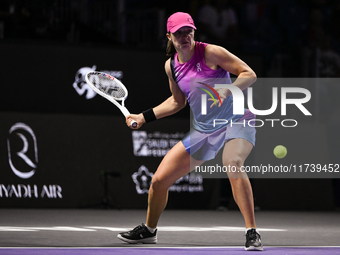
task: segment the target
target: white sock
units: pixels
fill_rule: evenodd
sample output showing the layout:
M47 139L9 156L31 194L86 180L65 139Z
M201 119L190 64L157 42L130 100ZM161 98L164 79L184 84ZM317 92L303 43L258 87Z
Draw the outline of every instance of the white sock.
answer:
M156 228L152 228L148 226L145 224L145 225L150 232L153 233L155 232Z
M245 230L245 234L246 234L248 230L252 229L254 228L248 228ZM258 230L256 229L255 229L258 234L260 234Z

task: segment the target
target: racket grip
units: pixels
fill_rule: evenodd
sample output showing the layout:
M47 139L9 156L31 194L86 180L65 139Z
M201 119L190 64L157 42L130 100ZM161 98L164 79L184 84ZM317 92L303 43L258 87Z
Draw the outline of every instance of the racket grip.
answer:
M131 126L134 128L138 127L137 126L137 122L133 120L131 122Z

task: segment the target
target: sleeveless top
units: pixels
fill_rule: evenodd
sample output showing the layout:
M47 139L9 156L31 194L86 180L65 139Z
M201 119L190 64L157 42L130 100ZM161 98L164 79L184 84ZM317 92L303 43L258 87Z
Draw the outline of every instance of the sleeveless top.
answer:
M173 78L185 95L193 114L193 127L198 131L205 133L210 133L229 125L231 122L235 122L244 115L233 115L233 96L231 95L224 100L221 107L216 106L216 105L210 108L210 106L214 101L207 100L213 97L218 103L218 98L213 89L216 84L231 84L230 73L221 68L213 70L206 65L204 57L204 53L207 43L195 42L195 50L193 56L189 61L182 64L178 62L178 56L177 52L171 60L170 65L172 70ZM221 120L215 122L213 122L217 119Z

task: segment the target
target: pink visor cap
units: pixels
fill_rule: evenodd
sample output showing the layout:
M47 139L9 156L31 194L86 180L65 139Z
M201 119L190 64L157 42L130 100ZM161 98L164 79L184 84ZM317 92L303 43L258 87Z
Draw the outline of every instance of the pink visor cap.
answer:
M196 30L196 28L194 24L194 22L191 16L187 13L180 12L176 12L169 17L167 23L167 32L175 33L176 31L182 27L188 26Z

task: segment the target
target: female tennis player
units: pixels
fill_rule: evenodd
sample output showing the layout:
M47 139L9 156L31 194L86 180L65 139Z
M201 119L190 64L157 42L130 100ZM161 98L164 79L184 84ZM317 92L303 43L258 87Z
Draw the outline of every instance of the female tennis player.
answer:
M157 224L161 214L166 207L169 187L177 180L206 161L214 158L218 151L223 148L222 160L224 166L240 170L255 143L255 128L250 126L236 125L231 127L228 123L254 119L254 116L249 110L245 110L243 115L233 115L233 97L230 90L225 88L217 89L220 99L218 105L212 104L205 115L201 113L201 96L204 91L190 86L190 81L199 78L195 85L207 88L215 86L211 81L209 86L201 85L213 79L230 83L230 72L238 77L232 84L242 90L246 89L256 81L256 74L248 65L222 47L195 41L194 36L196 28L190 14L178 12L169 17L167 23L167 36L168 40L167 55L172 56L165 62L165 71L167 75L172 95L161 104L142 113L128 115L126 119L128 127L133 119L138 123L137 129L145 123L171 115L182 109L188 101L194 116L193 125L194 129L180 142L169 151L160 164L152 179L152 183L149 192L146 224L141 224L130 231L118 234L118 238L129 243L157 243ZM241 171L228 172L234 198L245 220L246 234L245 250L263 250L260 235L256 229L252 188L247 175ZM229 122L223 125L212 125L213 119L225 119Z

